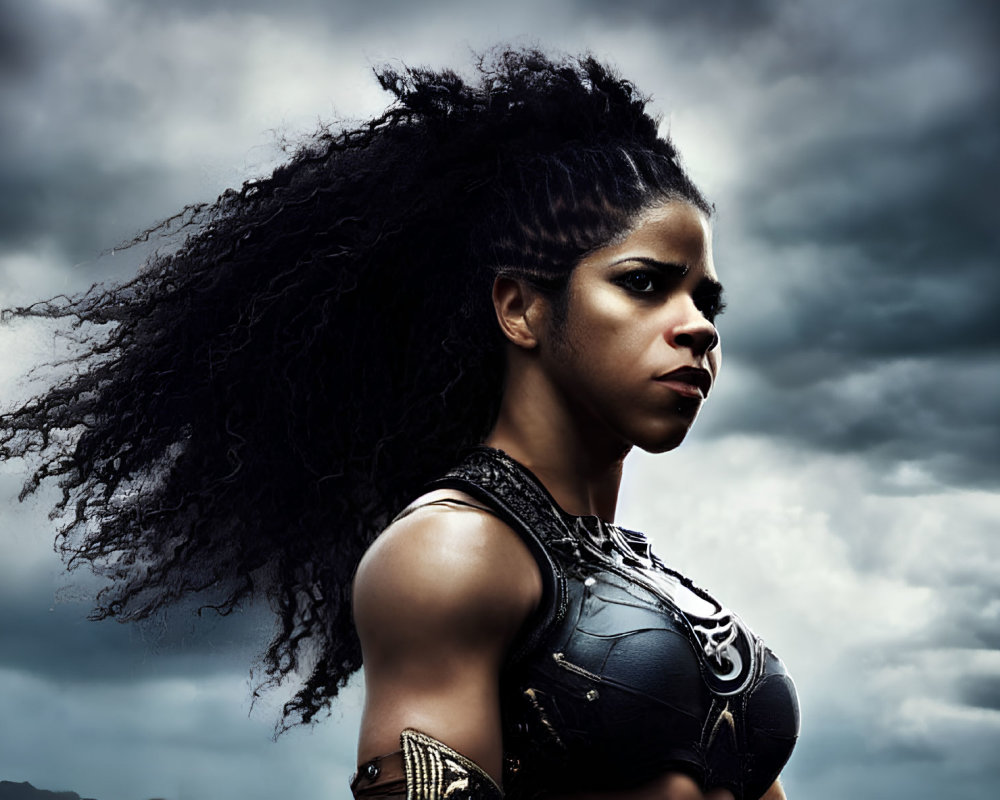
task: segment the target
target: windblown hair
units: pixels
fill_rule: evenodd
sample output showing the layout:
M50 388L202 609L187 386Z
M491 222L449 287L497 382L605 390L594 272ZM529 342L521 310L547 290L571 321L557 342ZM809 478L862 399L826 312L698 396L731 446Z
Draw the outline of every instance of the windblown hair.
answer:
M112 581L97 599L95 618L143 619L188 596L226 615L256 596L268 598L280 623L262 659L268 685L298 674L298 693L284 707L285 724L314 719L362 662L351 619L350 588L356 564L377 533L427 482L454 463L463 449L481 441L495 420L503 383L503 342L489 298L497 274L521 277L557 298L579 258L627 231L639 212L657 202L680 198L710 212L632 85L593 59L555 60L535 51L505 50L479 60L473 82L448 71L382 68L375 75L396 100L384 115L358 127L323 130L267 177L224 192L214 204L184 209L188 235L174 252L152 257L132 281L7 312L8 316L52 318L86 332L72 375L0 419L0 458L30 457L34 467L21 499L51 477L62 487L58 545L71 568L85 562Z

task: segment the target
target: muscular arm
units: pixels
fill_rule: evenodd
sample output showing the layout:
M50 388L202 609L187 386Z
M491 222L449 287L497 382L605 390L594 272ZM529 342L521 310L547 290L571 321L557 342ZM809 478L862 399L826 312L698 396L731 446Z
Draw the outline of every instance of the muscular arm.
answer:
M515 533L490 513L458 506L435 505L419 509L393 525L382 534L360 563L354 586L354 618L362 644L366 684L366 698L359 743L359 762L399 749L400 731L410 727L432 736L475 762L499 783L502 760L501 724L498 692L499 674L506 649L541 597L541 578L533 558Z
M500 671L508 645L541 598L541 578L533 558L516 534L490 513L459 506L432 505L418 510L386 529L362 560L354 585L354 614L364 656L366 698L359 743L359 764L399 749L401 731L410 727L432 736L476 763L500 784L502 764L502 741L498 689ZM716 789L703 795L689 777L670 773L627 793L602 793L559 800L732 800L731 792ZM777 781L761 800L786 800Z

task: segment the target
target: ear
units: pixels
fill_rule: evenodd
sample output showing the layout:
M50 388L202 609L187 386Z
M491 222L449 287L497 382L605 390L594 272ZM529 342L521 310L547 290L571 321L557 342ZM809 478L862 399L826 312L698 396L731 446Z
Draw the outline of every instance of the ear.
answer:
M500 327L507 339L515 345L527 350L535 349L538 345L546 308L546 300L538 291L523 281L512 277L498 276L494 281L492 297L495 310Z

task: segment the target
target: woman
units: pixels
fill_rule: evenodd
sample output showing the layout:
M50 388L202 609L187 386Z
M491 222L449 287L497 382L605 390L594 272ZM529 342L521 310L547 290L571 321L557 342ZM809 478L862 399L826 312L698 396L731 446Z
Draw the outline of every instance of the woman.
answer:
M398 100L385 115L351 131L323 133L272 174L182 217L194 230L177 250L157 257L129 284L14 313L72 319L90 338L74 375L3 419L0 457L42 454L25 493L55 475L63 486L61 545L71 565L87 561L114 580L99 600L97 617L142 618L187 595L226 614L255 594L269 597L281 624L263 659L270 682L306 675L284 718L310 722L364 660L367 693L354 789L356 797L469 798L510 798L782 798L776 779L798 732L796 694L781 664L736 617L653 556L643 536L612 525L623 458L633 446L660 453L680 444L713 383L720 361L714 319L723 306L710 252L709 206L683 171L634 88L591 59L562 63L535 52L505 52L481 64L474 86L449 72L384 70L378 79Z

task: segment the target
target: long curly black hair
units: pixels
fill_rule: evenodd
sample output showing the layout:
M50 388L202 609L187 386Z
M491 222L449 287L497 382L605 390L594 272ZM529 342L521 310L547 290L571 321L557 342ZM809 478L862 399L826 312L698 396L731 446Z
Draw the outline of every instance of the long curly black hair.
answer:
M94 617L141 620L186 597L226 614L258 596L268 598L280 623L262 658L266 685L298 675L298 693L284 706L283 725L313 720L362 662L351 618L350 589L356 563L390 517L489 431L497 413L503 382L503 343L489 297L497 274L520 276L557 298L580 257L622 234L641 210L668 199L684 199L710 212L634 86L592 58L555 59L533 50L501 50L479 59L473 81L449 71L382 67L375 75L395 99L385 114L358 127L322 130L271 175L182 212L188 234L174 252L151 257L134 280L6 312L7 316L53 318L86 333L72 375L0 418L0 458L30 457L34 466L21 498L52 477L61 485L59 547L71 568L84 562L112 580L98 597Z

